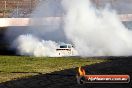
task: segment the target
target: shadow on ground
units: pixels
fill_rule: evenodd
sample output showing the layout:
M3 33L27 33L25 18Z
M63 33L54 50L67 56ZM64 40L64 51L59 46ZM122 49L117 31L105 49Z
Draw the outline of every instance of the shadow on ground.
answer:
M76 74L77 68L73 69L69 69L56 72L54 72L46 74L38 74L38 75L27 78L24 78L10 81L6 82L0 84L0 88L132 88L132 84L131 82L127 84L89 84L81 85L77 84L76 79ZM129 74L131 78L132 76L132 61L131 57L123 57L119 58L115 57L111 57L113 58L108 58L112 60L113 61L109 62L99 63L94 65L86 66L83 68L86 70L87 74Z

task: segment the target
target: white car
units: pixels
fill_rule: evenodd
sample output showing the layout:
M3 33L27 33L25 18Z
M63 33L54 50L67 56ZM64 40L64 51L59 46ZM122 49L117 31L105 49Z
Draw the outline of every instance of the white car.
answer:
M56 49L58 56L75 56L76 52L76 51L72 45L70 44L63 44L59 46L60 47Z

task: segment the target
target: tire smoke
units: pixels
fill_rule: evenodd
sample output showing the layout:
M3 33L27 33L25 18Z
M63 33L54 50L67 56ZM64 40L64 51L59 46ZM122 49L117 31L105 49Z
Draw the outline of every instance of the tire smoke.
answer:
M62 42L69 41L74 45L80 56L127 56L132 55L132 31L127 29L122 23L119 19L116 13L117 12L113 10L108 8L107 6L103 9L98 9L88 0L46 0L42 2L46 4L46 8L45 5L43 8L43 5L39 7L39 11L35 11L35 15L34 13L33 16L34 18L37 13L36 18L41 13L45 14L41 17L54 16L52 17L58 16L63 18L62 22L58 24L60 24L60 26L54 27L41 27L43 28L38 27L38 30L33 30L31 27L30 30L31 35L29 36L25 35L21 35L17 38L15 43L17 47L16 47L19 52L19 54L23 55L44 56L56 56L55 50L59 44L55 43L61 40ZM43 35L48 33L52 33L55 34L55 35L47 35L47 40ZM53 8L57 3L57 8ZM57 36L60 36L55 39L52 39ZM44 40L40 40L41 38L46 39ZM58 1L60 6L58 7ZM46 10L43 10L45 6ZM48 32L46 31L44 30L48 30ZM56 31L58 34L56 35ZM34 36L34 35L38 37L34 37ZM51 41L46 41L49 40Z

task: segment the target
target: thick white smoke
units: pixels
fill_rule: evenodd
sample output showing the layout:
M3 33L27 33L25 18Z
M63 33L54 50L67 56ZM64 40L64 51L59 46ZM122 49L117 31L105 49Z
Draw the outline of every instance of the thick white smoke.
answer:
M33 25L28 27L27 26L26 32L25 32L21 35L17 37L15 41L13 42L12 47L13 48L16 50L17 50L17 54L23 55L27 55L39 57L43 56L50 57L57 57L59 55L56 51L56 50L59 46L59 42L65 42L66 39L63 32L61 28L60 21L60 20L56 22L57 21L52 20L52 18L60 16L62 7L60 3L61 3L60 0L44 0L46 1L41 1L37 8L33 12L31 16L32 19L35 19L29 22L29 25ZM43 18L47 18L49 17L51 19L46 19L44 22ZM46 20L49 23L45 23ZM56 8L61 8L60 10Z
M81 56L117 56L128 55L132 55L132 31L131 31L124 27L124 25L120 22L118 17L115 12L106 8L104 9L99 10L92 6L92 5L89 0L63 0L63 5L67 13L66 12L65 21L65 27L64 25L66 35L68 38L69 39L75 44L76 48Z
M52 26L50 27L41 27L41 30L38 30L30 28L31 29L27 31L32 34L30 35L21 35L16 39L15 44L16 47L19 52L19 54L23 55L44 56L56 56L56 51L55 51L58 46L58 44L53 41L54 39L52 38L55 38L55 42L58 38L58 41L67 39L74 44L76 49L78 52L80 56L115 56L132 55L132 31L131 31L124 27L124 26L120 21L115 11L106 8L104 9L98 9L91 4L89 0L51 0L53 2L52 3L48 0L43 1L50 12L45 10L44 15L44 16L48 17L50 13L50 16L58 16L63 17L64 24L62 21L61 27L54 27L52 30ZM51 41L47 41L39 39L40 37L41 39L43 34L44 36L45 34L53 32L54 35L47 34L48 38L45 40L53 40ZM51 6L55 7L52 4L54 4L58 2L60 2L61 7L52 9L48 7L47 6ZM62 7L63 9L63 16L59 14L60 15L54 14L57 12L56 10L62 11ZM36 11L34 12L39 12L43 11L42 4L41 9L38 10L40 11ZM61 36L59 37L55 37L61 35L64 33L63 36L66 36L66 38ZM47 37L45 36L43 38L44 39ZM51 31L46 31L44 30L49 30ZM49 14L47 13L45 12L49 12ZM36 36L38 37L34 37L34 35ZM36 14L39 15L40 13ZM61 10L58 9L61 8ZM39 26L38 29L40 28ZM53 29L56 28L55 30Z
M41 40L34 36L30 34L26 34L28 35L20 35L14 42L12 47L16 48L18 50L18 54L24 55L37 56L37 57L42 56L48 56L46 57L51 56L49 57L55 56L57 55L56 50L58 48L58 44L54 42L49 40L50 41Z

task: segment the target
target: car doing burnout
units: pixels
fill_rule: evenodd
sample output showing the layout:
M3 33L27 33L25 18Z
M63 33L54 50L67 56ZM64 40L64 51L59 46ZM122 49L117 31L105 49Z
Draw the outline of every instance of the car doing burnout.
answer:
M63 44L59 46L60 47L56 49L57 52L59 56L74 56L78 53L77 52L71 44Z

